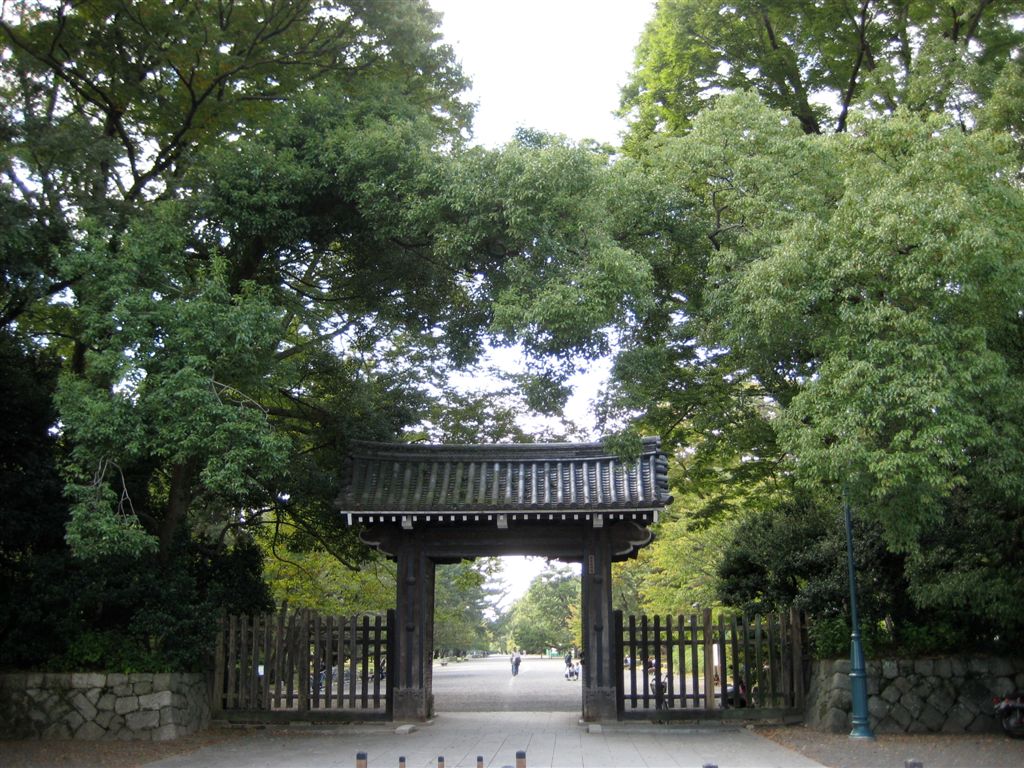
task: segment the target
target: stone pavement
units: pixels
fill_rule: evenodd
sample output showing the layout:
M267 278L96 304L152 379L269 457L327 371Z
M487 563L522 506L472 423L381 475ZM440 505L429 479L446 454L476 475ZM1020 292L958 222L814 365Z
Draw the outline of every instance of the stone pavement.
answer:
M146 764L150 768L308 768L356 766L356 752L367 752L369 768L396 767L404 755L407 768L435 768L443 755L445 768L476 768L478 755L489 768L514 767L516 751L525 750L527 768L700 768L709 764L724 768L818 768L822 765L738 725L658 725L647 723L608 723L601 726L581 725L575 712L453 712L440 715L431 724L419 724L406 734L400 724L363 724L277 728L255 731L249 736L219 743L191 753Z

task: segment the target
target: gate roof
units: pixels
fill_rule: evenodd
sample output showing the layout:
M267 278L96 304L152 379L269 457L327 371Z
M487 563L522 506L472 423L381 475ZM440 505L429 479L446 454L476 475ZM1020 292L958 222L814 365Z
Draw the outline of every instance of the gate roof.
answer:
M643 438L639 457L625 462L598 443L558 443L469 445L352 443L336 505L352 522L375 523L400 522L409 528L413 520L443 523L498 518L500 526L506 518L555 520L590 516L596 525L620 519L654 522L658 510L669 503L666 455L660 449L659 438Z

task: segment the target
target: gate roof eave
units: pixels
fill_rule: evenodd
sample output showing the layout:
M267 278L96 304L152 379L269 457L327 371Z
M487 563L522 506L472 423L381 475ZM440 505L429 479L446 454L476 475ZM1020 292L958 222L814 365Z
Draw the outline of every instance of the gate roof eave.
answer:
M658 511L673 500L668 492L667 457L661 450L659 438L643 438L640 455L625 461L609 451L600 443L554 443L470 445L418 444L354 442L345 463L342 488L335 504L349 524L394 522L403 524L466 521L470 518L502 521L506 517L553 521L586 517L603 520L627 519L646 524L656 521Z

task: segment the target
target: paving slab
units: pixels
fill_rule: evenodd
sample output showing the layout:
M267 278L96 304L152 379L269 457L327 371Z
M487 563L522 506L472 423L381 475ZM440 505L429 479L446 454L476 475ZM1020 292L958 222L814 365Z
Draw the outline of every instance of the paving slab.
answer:
M148 763L149 768L340 768L355 766L356 752L367 752L368 768L397 767L402 756L408 768L435 768L443 755L445 768L476 768L478 755L488 768L514 767L516 751L525 750L527 768L701 768L709 764L724 768L819 768L823 765L741 726L726 725L692 726L675 724L605 723L599 733L590 733L574 712L469 712L446 713L406 734L396 733L397 724L355 724L296 729L283 727L255 730L245 737L211 745L192 753Z

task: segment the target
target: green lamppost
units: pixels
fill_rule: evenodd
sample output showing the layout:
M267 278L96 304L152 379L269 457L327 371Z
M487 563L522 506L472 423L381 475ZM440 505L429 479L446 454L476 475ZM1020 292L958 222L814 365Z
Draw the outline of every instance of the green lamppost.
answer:
M871 739L875 738L870 726L868 710L865 659L862 646L859 625L852 529L852 515L845 484L842 491L842 500L844 512L847 546L851 620L852 629L851 640L851 670L852 728L849 738Z

